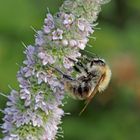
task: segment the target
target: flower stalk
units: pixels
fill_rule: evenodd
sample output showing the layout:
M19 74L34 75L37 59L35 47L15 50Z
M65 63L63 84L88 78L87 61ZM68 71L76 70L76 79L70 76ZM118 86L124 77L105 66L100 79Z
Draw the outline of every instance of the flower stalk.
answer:
M19 83L19 90L17 91L13 89L7 98L8 98L7 106L4 111L3 111L5 115L3 119L4 122L2 126L3 132L5 136L2 140L53 140L57 138L61 133L61 129L59 125L61 124L61 119L65 112L62 109L65 92L63 78L53 67L58 68L65 72L69 74L73 72L74 63L68 59L68 57L76 61L77 61L77 58L81 56L79 50L84 50L88 41L89 36L94 32L95 23L97 19L99 13L101 9L101 5L107 2L107 0L65 0L60 9L53 17L51 13L47 13L44 23L43 28L39 31L37 31L35 38L35 44L27 46L25 52L26 58L24 62L23 60L23 65L17 74L17 79Z

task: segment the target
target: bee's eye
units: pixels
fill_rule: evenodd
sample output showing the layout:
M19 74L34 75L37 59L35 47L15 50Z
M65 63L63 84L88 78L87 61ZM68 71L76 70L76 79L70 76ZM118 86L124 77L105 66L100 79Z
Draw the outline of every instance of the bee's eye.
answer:
M104 66L105 64L105 62L103 60L99 59L93 59L95 60L91 61L91 66L96 65Z

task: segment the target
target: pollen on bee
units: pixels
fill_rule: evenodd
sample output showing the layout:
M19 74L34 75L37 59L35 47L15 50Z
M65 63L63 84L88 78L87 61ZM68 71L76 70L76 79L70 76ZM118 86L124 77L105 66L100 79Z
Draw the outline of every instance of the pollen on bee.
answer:
M111 77L112 74L110 69L108 65L107 67L106 65L105 72L103 79L100 84L98 90L100 92L104 91L107 87L110 81Z

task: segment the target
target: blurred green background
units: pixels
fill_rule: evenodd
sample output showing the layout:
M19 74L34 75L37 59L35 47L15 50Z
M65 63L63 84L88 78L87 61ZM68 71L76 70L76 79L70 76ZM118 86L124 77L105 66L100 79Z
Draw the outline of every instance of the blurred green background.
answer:
M92 101L83 115L79 117L78 114L81 110L84 104L83 102L73 100L69 98L64 108L66 112L71 112L71 115L64 117L62 126L64 131L64 139L67 140L117 140L140 140L140 0L113 0L108 4L103 6L98 20L99 24L97 27L102 29L97 29L93 35L97 40L90 40L90 44L92 44L94 48L87 48L102 57L108 62L111 67L113 75L109 88L102 94L98 94ZM63 1L61 0L0 0L0 91L8 94L10 91L8 85L14 88L18 89L18 84L16 80L16 74L19 68L16 64L17 62L20 66L24 59L22 41L26 44L34 44L34 31L29 27L32 26L37 30L42 27L44 18L48 7L52 13L56 12ZM0 108L4 108L6 101L5 97L0 97ZM3 114L0 114L0 123L2 123L2 118Z

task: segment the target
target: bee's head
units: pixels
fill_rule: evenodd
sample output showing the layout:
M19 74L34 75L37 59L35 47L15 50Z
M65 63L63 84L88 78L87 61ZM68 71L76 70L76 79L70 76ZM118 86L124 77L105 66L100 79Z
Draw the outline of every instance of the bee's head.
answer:
M92 67L94 65L101 66L105 66L106 64L105 60L100 58L93 58L90 65Z

